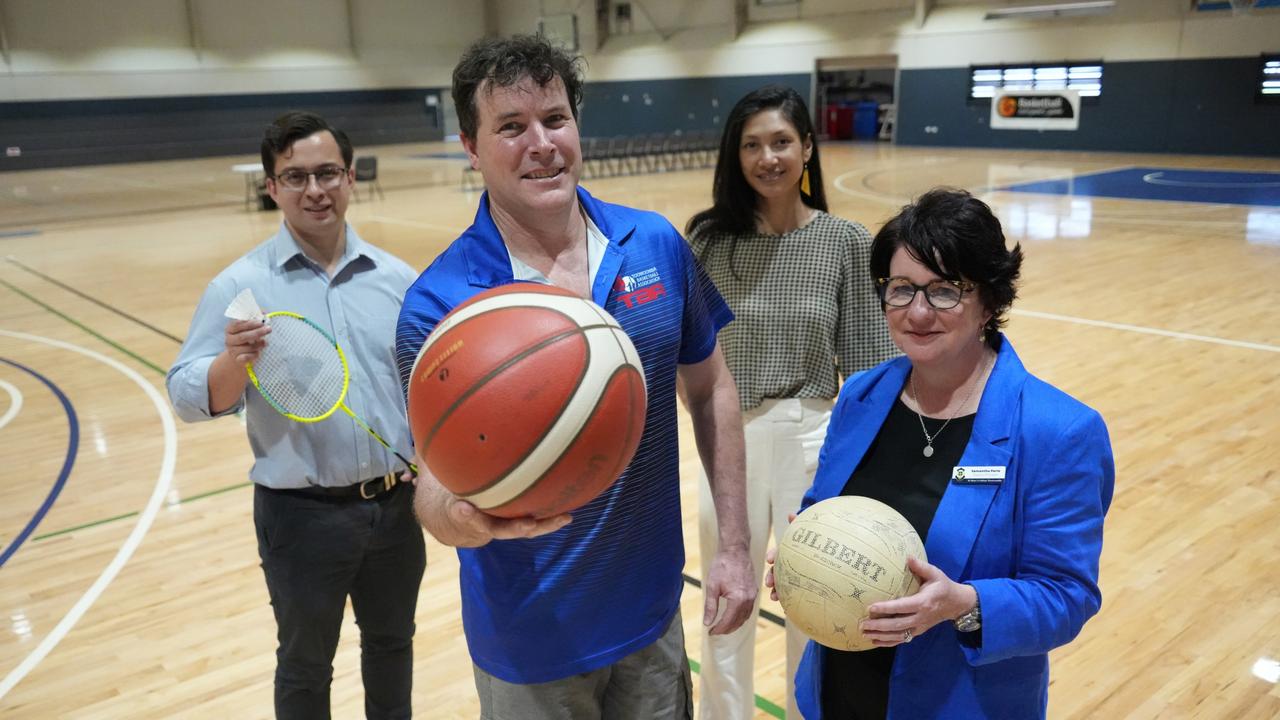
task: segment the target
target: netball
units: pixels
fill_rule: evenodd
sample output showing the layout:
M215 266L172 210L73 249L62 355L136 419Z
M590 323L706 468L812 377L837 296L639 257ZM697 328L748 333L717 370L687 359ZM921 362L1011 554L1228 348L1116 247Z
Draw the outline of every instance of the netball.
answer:
M456 307L428 336L415 361L408 390L408 417L416 448L433 475L450 491L488 513L503 517L548 517L583 506L612 484L628 465L640 442L646 415L645 381L641 362L632 342L613 317L597 304L554 286L518 282L491 289Z
M920 582L907 568L907 557L927 560L924 547L916 531L904 517L884 503L863 496L839 496L816 503L802 512L788 528L777 550L774 570L776 590L788 620L821 645L840 650L865 650L874 646L859 630L859 623L868 616L867 607L879 601L895 599L918 592Z

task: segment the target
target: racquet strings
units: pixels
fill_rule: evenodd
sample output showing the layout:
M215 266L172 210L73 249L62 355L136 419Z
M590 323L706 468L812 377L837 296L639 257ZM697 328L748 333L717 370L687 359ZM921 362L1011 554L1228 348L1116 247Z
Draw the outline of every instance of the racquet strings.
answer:
M262 394L278 411L304 419L322 418L332 413L344 397L346 384L346 368L337 348L327 335L305 320L288 315L274 315L269 319L272 330L266 346L253 365Z

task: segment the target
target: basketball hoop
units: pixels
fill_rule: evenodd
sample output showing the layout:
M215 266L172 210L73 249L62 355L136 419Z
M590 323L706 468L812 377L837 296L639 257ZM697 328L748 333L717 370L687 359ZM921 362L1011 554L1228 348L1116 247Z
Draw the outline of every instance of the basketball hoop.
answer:
M1239 15L1248 14L1253 7L1256 0L1230 0L1231 11L1233 15Z

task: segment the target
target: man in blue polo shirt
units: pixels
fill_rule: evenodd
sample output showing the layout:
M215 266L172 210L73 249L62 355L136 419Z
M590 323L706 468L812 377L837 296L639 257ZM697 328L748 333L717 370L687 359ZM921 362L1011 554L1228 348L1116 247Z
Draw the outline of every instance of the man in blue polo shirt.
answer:
M582 164L577 118L582 89L579 60L538 37L481 40L466 52L453 73L453 90L464 146L487 186L473 225L433 262L407 293L397 328L397 357L404 384L425 337L452 308L485 289L519 280L550 283L595 300L617 319L636 345L646 373L648 411L640 446L631 464L613 486L569 517L505 520L488 516L450 494L429 473L420 478L414 505L422 524L441 542L459 547L463 618L485 720L568 720L591 717L667 720L692 717L689 671L678 610L684 560L680 510L676 403L677 384L694 424L699 451L711 481L720 526L719 551L707 577L704 621L712 633L727 633L739 627L753 608L756 580L748 554L741 424L736 389L716 341L717 331L733 317L677 231L661 216L599 201L577 186Z

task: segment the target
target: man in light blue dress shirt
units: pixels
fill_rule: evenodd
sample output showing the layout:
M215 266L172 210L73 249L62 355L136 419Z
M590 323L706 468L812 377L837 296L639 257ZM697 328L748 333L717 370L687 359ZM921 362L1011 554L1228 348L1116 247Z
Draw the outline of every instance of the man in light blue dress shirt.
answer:
M214 277L199 302L186 340L166 379L169 395L179 417L192 423L244 411L254 463L248 474L255 484L254 517L261 560L278 630L275 708L277 718L328 718L332 663L348 595L360 628L366 715L370 718L410 718L414 613L425 562L424 538L412 512L412 478L396 457L342 412L317 423L297 423L278 414L249 383L245 368L271 340L269 326L255 321L228 321L223 312L241 290L249 288L265 311L292 311L325 328L345 351L352 379L345 403L404 454L411 446L394 353L395 327L403 296L417 274L403 261L363 241L344 218L353 187L352 148L347 136L313 113L290 112L269 125L261 147L267 189L285 216L279 231Z

